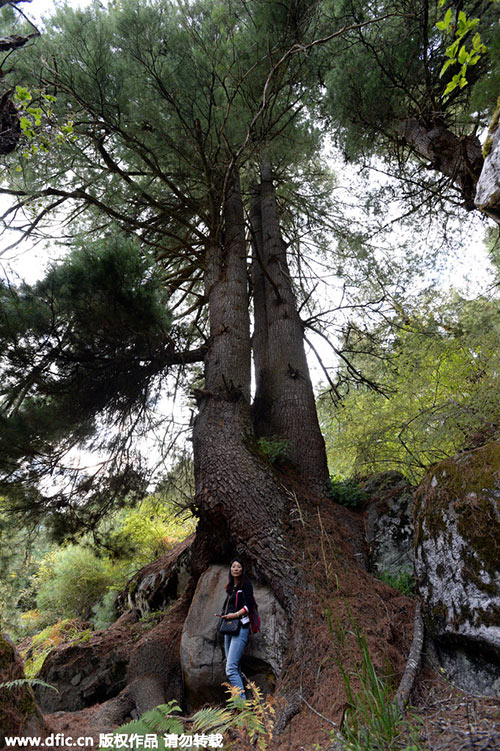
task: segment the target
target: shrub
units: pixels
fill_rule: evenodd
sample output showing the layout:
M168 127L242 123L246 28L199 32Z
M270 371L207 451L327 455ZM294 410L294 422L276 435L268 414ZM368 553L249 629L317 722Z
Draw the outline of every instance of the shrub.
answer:
M115 603L117 592L116 588L112 588L104 595L100 602L94 605L92 609L93 613L90 619L93 625L96 630L104 629L111 625L116 620Z
M289 445L286 439L278 437L265 438L261 437L256 441L260 450L272 465L278 465L288 460L289 458Z
M405 570L401 570L401 571L394 573L387 571L383 571L379 573L378 578L390 586L400 591L407 596L413 596L415 593L415 580L412 572Z
M327 491L330 498L336 503L353 510L365 502L367 495L359 486L356 481L351 479L345 480L341 480L330 476L327 482Z
M99 558L90 550L82 546L71 545L47 556L42 563L37 577L39 584L37 599L37 605L40 610L52 613L55 618L78 618L88 621L92 615L92 608L101 601L114 579L112 564L105 558Z

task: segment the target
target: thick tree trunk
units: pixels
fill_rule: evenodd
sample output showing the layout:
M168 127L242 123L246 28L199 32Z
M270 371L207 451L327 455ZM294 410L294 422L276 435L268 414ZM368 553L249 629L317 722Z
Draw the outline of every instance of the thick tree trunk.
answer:
M255 431L258 436L280 436L288 441L290 456L299 473L320 496L325 492L328 473L324 440L319 427L313 390L305 352L303 331L287 261L285 244L281 233L279 215L269 159L262 159L259 200L254 203L251 214L254 254L252 267L255 319L253 343L256 377L256 391L253 411Z
M429 161L433 169L449 177L460 190L464 200L464 205L467 210L476 209L475 198L476 185L484 162L480 141L476 136L466 136L459 138L454 134L443 124L439 123L425 124L416 118L408 118L400 125L400 135L419 156Z
M376 647L386 644L391 623L406 621L386 601L385 593L367 608L364 595L385 586L375 583L361 570L344 539L330 502L326 502L321 513L329 515L331 528L326 529L313 495L308 492L312 485L310 478L319 479L318 467L304 445L305 460L295 453L305 478L310 486L288 492L280 478L263 458L256 445L250 406L250 346L245 233L242 203L236 175L225 199L223 246L214 239L207 251L206 284L211 334L205 365L206 387L198 392L199 413L194 426L194 467L199 524L192 552L192 571L196 578L212 562L224 562L237 552L247 563L252 577L270 586L289 618L291 635L289 648L277 686L279 705L277 730L282 730L303 705L302 697L308 698L324 713L331 705L331 692L340 693L341 681L336 662L332 658L332 639L325 607L342 633L334 647L339 654L344 652L343 623L357 623L361 629L369 628L375 635ZM285 374L270 386L282 405L272 416L292 440L308 428L308 415L316 415L304 355L292 346L284 347L278 337L296 345L299 322L292 293L282 244L276 249L268 237L264 245L273 278L267 304L269 343L267 350L271 373L285 361ZM264 225L269 228L275 205L271 182L267 181L269 204L261 202ZM302 398L296 382L307 384L311 401ZM401 661L398 649L389 655L397 672ZM291 737L304 723L303 715L292 722ZM287 374L288 365L298 371L298 379ZM348 671L353 655L345 654L345 666ZM294 328L287 329L289 316L294 322ZM277 359L274 348L282 353Z
M209 562L226 558L237 551L263 579L269 583L288 612L293 609L295 576L291 570L281 528L287 500L282 487L258 452L253 432L250 407L250 341L245 228L239 183L235 176L225 199L223 247L214 239L207 251L206 286L210 319L210 345L205 361L205 389L198 392L199 413L195 423L193 436L196 501L200 518L193 557L195 573L201 573Z

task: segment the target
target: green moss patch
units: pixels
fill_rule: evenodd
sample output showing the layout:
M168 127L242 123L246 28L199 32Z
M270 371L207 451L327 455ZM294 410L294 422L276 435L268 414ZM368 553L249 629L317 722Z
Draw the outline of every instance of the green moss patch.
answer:
M463 563L469 570L469 574L483 591L491 590L491 584L485 581L484 572L492 576L498 572L500 561L500 442L495 442L474 450L443 461L434 466L421 485L416 496L415 511L416 545L421 544L425 540L446 533L451 508L457 515L457 531L477 555L467 555Z
M493 144L493 138L497 128L500 121L500 96L497 102L497 106L493 113L492 119L489 128L489 133L482 150L483 156L485 158L490 154Z
M46 658L53 648L64 643L76 643L88 641L92 635L92 631L88 628L88 624L74 619L65 619L47 627L33 637L31 646L25 656L25 672L28 677L36 677L39 673Z

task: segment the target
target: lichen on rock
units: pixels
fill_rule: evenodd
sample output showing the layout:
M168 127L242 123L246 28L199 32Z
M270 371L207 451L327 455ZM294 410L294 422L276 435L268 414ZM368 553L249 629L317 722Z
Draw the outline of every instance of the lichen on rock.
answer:
M363 488L369 497L365 514L365 524L366 540L369 547L369 560L370 570L378 576L385 574L396 576L403 574L413 574L413 495L414 489L400 472L390 471L373 477L364 483Z
M491 677L490 686L484 679L475 687L478 692L499 695L500 677L500 443L495 442L471 451L461 453L434 466L421 484L415 498L415 565L418 589L424 604L424 618L429 632L445 656L448 669L459 686L467 678L467 686L470 690L470 670L465 671L459 667L479 659ZM454 647L457 654L455 669L452 656Z
M476 206L499 222L500 220L500 129L499 125L500 105L500 98L495 113L494 113L487 138L483 148L483 153L485 160L476 188L475 202Z

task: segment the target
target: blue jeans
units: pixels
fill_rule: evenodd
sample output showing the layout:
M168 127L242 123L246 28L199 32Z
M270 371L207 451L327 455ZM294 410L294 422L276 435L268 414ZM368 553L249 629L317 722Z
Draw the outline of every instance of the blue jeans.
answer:
M245 698L244 686L240 668L240 663L244 650L249 638L250 627L245 628L241 627L237 635L224 634L224 646L226 657L226 675L232 686L237 686L240 690L241 698Z

